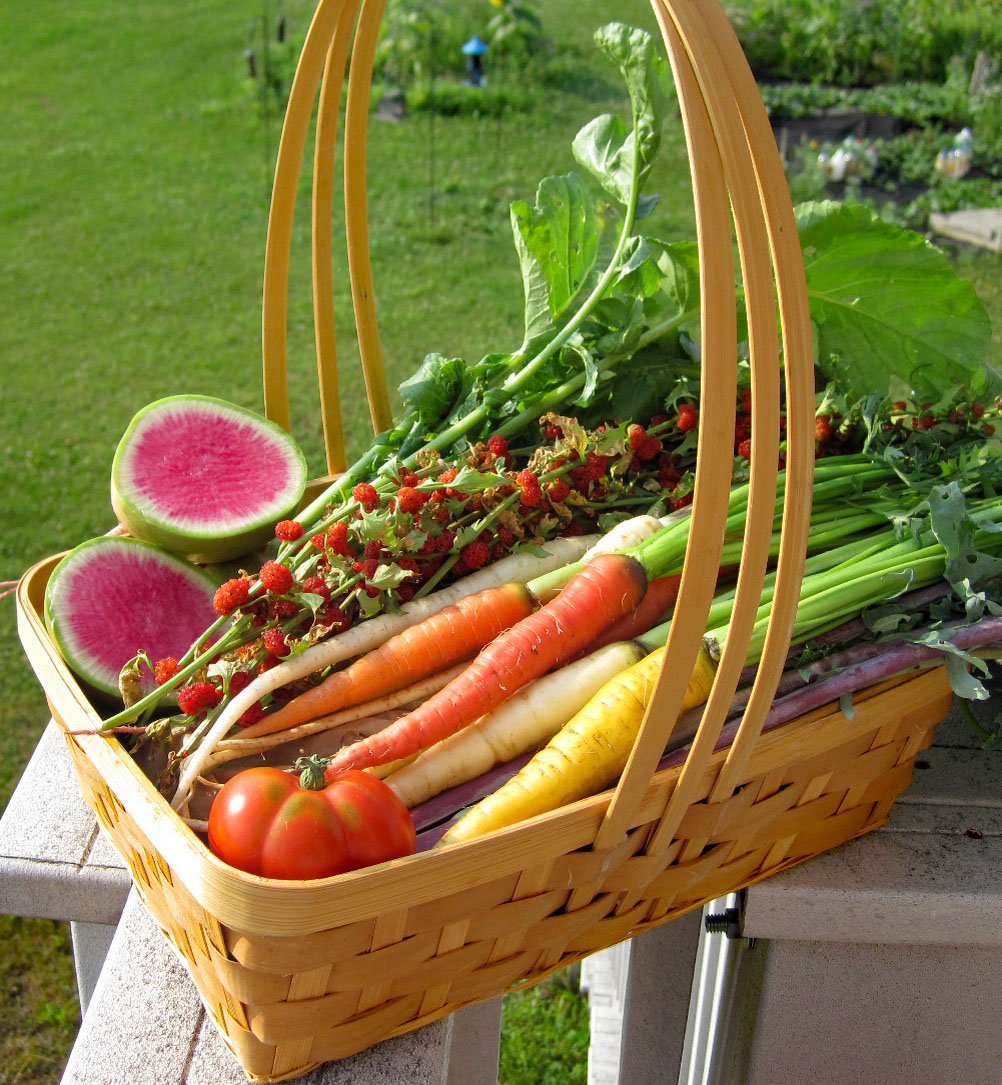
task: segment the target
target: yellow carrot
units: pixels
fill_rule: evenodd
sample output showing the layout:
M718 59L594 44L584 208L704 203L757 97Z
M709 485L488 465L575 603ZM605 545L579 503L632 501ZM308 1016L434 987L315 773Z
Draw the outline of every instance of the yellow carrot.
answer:
M615 781L624 769L650 699L664 656L662 647L606 683L593 697L520 772L467 812L444 835L439 846L468 840L600 792ZM716 668L707 651L701 650L682 704L680 714L706 702Z

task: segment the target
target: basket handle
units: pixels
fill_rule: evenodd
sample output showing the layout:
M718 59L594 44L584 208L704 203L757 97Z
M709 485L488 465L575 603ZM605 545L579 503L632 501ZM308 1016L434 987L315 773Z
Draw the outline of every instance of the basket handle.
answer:
M335 337L332 226L334 163L344 74L354 31L357 41L351 65L345 127L345 201L357 211L347 228L349 269L363 372L374 434L391 426L392 414L378 334L368 246L364 163L372 57L385 0L320 0L306 36L292 84L278 149L266 242L262 316L264 414L286 429L290 428L287 343L289 274L299 176L319 88L315 139L312 205L312 268L314 323L320 405L328 470L332 475L345 469L346 464Z
M676 78L690 153L703 284L702 329L701 420L712 414L710 425L700 428L690 541L675 611L687 620L673 623L660 673L636 743L608 807L594 845L598 850L614 845L627 830L672 733L699 648L719 563L722 526L719 505L730 487L729 458L713 454L732 440L735 398L732 299L724 303L706 290L722 288L730 236L720 225L727 217L721 177L726 184L740 253L749 324L754 441L749 505L736 598L725 649L686 761L647 851L667 848L704 777L724 723L748 649L764 578L775 503L779 432L779 361L775 322L777 297L786 352L787 424L786 486L774 608L753 690L739 729L740 745L731 750L715 789L715 798L736 788L765 718L785 663L802 578L812 493L814 392L810 326L802 261L785 178L761 99L731 26L717 3L652 0ZM726 332L718 325L726 312Z

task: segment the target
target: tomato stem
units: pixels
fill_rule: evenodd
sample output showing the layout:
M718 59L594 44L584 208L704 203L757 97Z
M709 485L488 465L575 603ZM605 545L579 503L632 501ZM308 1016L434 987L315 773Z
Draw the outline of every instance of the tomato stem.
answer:
M322 790L327 786L326 770L331 760L318 755L300 756L293 767L300 774L299 781L301 787L311 790Z

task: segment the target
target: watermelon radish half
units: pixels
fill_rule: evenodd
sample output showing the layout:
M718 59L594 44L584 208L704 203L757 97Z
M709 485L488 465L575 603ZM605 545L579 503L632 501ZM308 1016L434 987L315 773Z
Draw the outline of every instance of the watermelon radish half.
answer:
M218 583L203 570L151 544L124 537L105 536L82 543L60 560L46 584L45 618L54 641L68 666L93 689L118 699L120 669L142 649L154 662L169 655L179 659L218 617L211 604ZM152 673L144 667L141 677L144 694L155 686Z
M288 517L301 502L307 481L307 465L301 449L285 430L254 412L216 398L188 395L163 398L144 407L132 420L118 445L112 465L111 500L120 522L133 536L159 545L190 560L205 564L226 561L248 553L273 537L274 524Z

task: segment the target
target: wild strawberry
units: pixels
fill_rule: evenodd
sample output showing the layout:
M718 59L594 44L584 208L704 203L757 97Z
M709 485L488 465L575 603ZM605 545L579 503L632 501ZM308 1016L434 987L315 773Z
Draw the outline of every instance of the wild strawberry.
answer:
M259 582L264 589L279 595L284 594L292 588L293 582L293 575L290 569L282 563L269 559L262 567L259 573Z
M586 456L586 467L590 481L598 481L604 477L608 468L610 458L595 452L588 452Z
M242 576L225 581L216 591L213 600L213 609L220 615L228 615L248 601L250 588L250 581Z
M204 710L218 705L222 697L222 691L212 683L207 681L197 681L179 691L178 696L178 705L182 713L193 716Z
M396 499L398 508L401 512L412 514L419 512L428 500L428 495L410 486L403 486L398 490Z
M328 604L319 611L317 615L317 621L324 625L328 625L333 627L335 631L340 632L345 630L350 627L351 622L347 614L339 607L335 605Z
M323 577L315 575L304 579L301 590L305 593L317 595L321 596L325 599L329 599L331 595L331 589Z
M342 556L354 556L354 549L349 538L349 531L347 523L343 521L338 521L331 526L327 533L326 544L333 553Z
M970 412L973 418L979 419L985 414L985 407L979 402L976 401L971 403Z
M738 455L746 460L750 460L752 444L750 438L747 438L739 444L737 451Z
M752 394L750 390L743 390L741 394L741 409L744 414L747 415L751 413L752 405Z
M315 533L311 538L311 545L317 550L322 551L327 547L327 533L323 532Z
M631 450L636 451L640 448L647 438L647 430L641 425L635 423L629 425L627 429L627 438L628 446Z
M817 416L815 422L815 438L817 442L826 443L832 439L833 433L830 416L822 414Z
M266 629L262 635L262 643L266 651L272 656L279 658L286 656L289 650L285 634L281 629L274 627Z
M419 485L420 481L420 476L415 472L408 468L402 468L397 481L399 486L406 488L413 488Z
M980 428L983 435L988 436L994 436L996 431L994 426L988 423L984 423Z
M659 471L658 478L660 486L665 489L673 488L680 480L680 475L668 455L663 455L659 462Z
M280 621L295 617L299 614L299 605L291 599L277 598L271 601L268 608L269 617Z
M397 559L396 564L403 570L411 574L407 579L416 580L421 580L421 567L415 558L405 556Z
M260 701L255 701L236 721L239 727L248 727L256 723L262 719L265 713Z
M295 520L283 520L278 523L275 528L275 535L280 541L287 542L292 542L297 540L302 537L304 533L304 529L302 524Z
M546 493L548 498L551 502L560 503L564 502L570 493L571 489L568 483L563 479L556 479L549 483L546 488Z
M561 426L551 424L544 427L544 438L548 441L557 441L563 437L563 432Z
M169 681L176 676L180 669L179 664L177 659L173 657L164 657L156 662L154 666L154 678L157 685L162 685Z
M403 581L395 590L396 595L398 602L403 603L409 602L414 596L418 586Z
M490 549L487 543L481 540L477 539L463 547L460 553L461 560L471 569L481 568L487 563L490 557Z
M258 665L257 672L259 675L264 673L278 665L279 661L279 658L267 653Z
M438 481L445 483L449 483L453 481L457 478L459 473L456 468L451 467L445 469L438 477Z
M562 529L561 534L565 537L578 537L584 534L584 528L577 520L572 520Z
M487 442L487 446L490 452L499 457L505 457L509 451L509 444L507 438L499 434L490 437Z
M384 551L384 546L379 540L370 540L365 543L364 550L364 557L366 560L375 559L379 559L382 555Z
M572 468L568 475L568 478L572 487L579 492L586 492L591 481L591 476L588 468L584 466Z
M379 496L374 486L369 483L357 483L352 491L352 498L366 511L372 511L379 505Z
M497 537L499 542L506 548L511 548L518 541L514 531L509 527L502 524L497 528Z
M696 429L698 425L698 411L694 403L688 402L682 402L678 408L678 429L682 432L687 432Z
M651 460L660 454L663 448L662 442L656 437L647 433L634 452L638 460L646 462Z
M247 671L234 671L230 676L228 686L228 691L230 695L236 695L248 686L252 680L252 675Z

